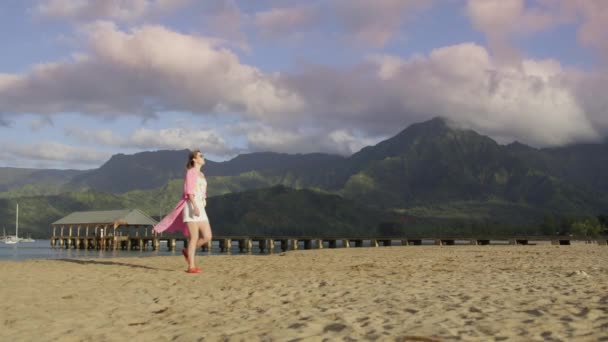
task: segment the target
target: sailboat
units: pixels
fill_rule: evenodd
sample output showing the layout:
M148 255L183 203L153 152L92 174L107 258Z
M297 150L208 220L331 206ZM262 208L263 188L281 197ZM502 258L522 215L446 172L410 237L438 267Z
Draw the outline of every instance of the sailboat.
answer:
M29 233L27 238L19 238L20 242L35 242L35 240L31 238L31 233L30 235Z
M16 211L16 218L15 235L13 236L7 236L5 235L4 243L9 244L15 244L19 242L18 233L18 228L19 210L19 206L17 202Z

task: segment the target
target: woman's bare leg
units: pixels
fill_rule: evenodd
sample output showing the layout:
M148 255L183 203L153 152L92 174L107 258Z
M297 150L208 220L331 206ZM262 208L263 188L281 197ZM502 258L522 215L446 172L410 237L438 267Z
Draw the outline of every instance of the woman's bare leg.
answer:
M198 240L197 247L200 247L205 244L212 240L212 234L210 225L209 221L201 221L203 222L198 222L198 227L200 235Z
M190 238L188 242L189 268L194 268L195 264L194 260L197 246L197 242L199 239L199 231L198 222L187 222Z

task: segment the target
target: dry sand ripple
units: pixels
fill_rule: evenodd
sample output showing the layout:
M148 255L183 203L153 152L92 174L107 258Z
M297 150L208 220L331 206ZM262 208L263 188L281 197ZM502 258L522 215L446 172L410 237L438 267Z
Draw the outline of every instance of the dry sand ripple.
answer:
M36 260L0 263L0 308L3 317L0 340L114 341L131 339L157 341L195 341L199 340L262 341L381 340L404 341L608 341L608 247L594 245L564 246L417 246L297 251L267 256L225 256L197 257L205 273L197 275L185 274L182 257L129 258L96 260Z

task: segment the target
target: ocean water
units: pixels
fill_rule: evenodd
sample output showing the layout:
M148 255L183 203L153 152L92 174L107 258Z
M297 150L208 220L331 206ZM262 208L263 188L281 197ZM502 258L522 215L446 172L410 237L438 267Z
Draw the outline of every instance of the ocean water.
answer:
M175 256L181 256L182 243L178 243L175 251L169 251L165 243L161 244L160 250L152 251L150 248L144 251L110 250L101 250L91 249L87 250L79 249L50 248L50 240L37 240L32 243L27 243L23 242L15 244L7 244L0 242L0 261L15 260L38 259L63 259L86 258L104 258L127 257ZM211 252L204 252L199 249L197 255L223 255L228 254L220 252L218 242L214 242ZM230 254L246 254L239 252L238 247L233 247ZM260 254L256 248L252 254Z
M144 251L132 250L102 250L90 249L86 250L82 249L69 249L57 247L52 249L50 245L50 240L37 240L32 243L27 243L23 242L15 244L7 244L0 242L0 261L13 260L40 259L65 259L90 258L140 257L163 256L181 256L182 243L178 241L176 251L169 251L165 242L160 244L160 250L154 251L150 248ZM211 252L207 251L197 250L197 255L266 255L269 253L261 253L257 242L253 242L253 251L249 253L241 253L236 243L233 243L230 253L221 252L218 241L213 241ZM280 244L277 243L272 253L281 253ZM368 240L364 245L370 245ZM304 247L300 246L301 250Z
M161 256L181 256L182 243L177 242L177 247L175 251L169 251L165 243L161 243L159 250L154 251L149 248L143 251L133 250L101 250L91 249L87 250L79 249L50 248L50 240L37 240L32 243L7 244L0 242L0 261L14 260L39 259L65 259L88 258L142 257ZM205 251L197 250L197 255L266 255L269 253L260 253L257 242L253 242L253 251L249 253L241 253L238 248L237 244L233 243L230 253L222 252L220 250L218 241L214 241L211 251ZM427 246L434 245L434 240L423 240L421 244ZM272 253L282 253L281 246L277 243ZM467 241L457 241L455 245L468 245ZM363 247L370 247L370 240L364 240ZM493 244L506 245L506 241L493 241ZM401 241L394 240L393 245L398 246ZM341 248L341 242L338 242L338 248ZM326 243L324 248L329 248ZM304 249L301 244L299 249Z

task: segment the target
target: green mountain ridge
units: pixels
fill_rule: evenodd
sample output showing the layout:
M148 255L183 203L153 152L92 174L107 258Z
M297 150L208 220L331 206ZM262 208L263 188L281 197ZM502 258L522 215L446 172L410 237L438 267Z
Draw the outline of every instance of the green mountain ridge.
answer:
M484 202L461 201L430 206L395 210L382 210L333 194L329 194L307 189L296 190L279 185L271 187L219 195L208 198L207 211L216 235L254 235L330 237L437 236L464 236L487 233L500 234L538 234L538 227L529 224L530 217L538 217L539 212L532 208L496 200ZM137 190L122 194L99 193L91 190L50 196L38 196L15 199L0 199L0 223L10 234L14 228L15 206L18 201L20 209L20 235L31 235L35 238L49 238L51 231L50 223L74 211L107 210L138 208L156 218L166 215L181 197L181 181L175 180L156 190ZM520 218L516 224L505 224L505 220L511 217L517 212Z
M203 170L209 178L208 196L214 197L255 190L261 198L267 189L279 185L295 189L310 189L320 195L340 195L344 201L385 213L409 213L428 223L442 224L443 220L491 223L495 225L529 225L540 220L545 215L580 217L594 216L608 212L608 153L608 144L584 144L548 149L537 149L517 142L502 146L490 138L470 130L454 129L444 119L436 118L429 121L411 125L393 137L346 157L321 154L291 155L275 153L255 153L239 156L229 161L218 163L209 160ZM137 207L154 215L167 212L180 196L186 151L143 152L133 155L115 155L100 168L62 176L50 184L36 183L28 184L22 176L21 187L12 186L10 191L0 192L0 204L18 201L37 201L42 208L54 206L44 201L65 203L60 209L42 211L57 214L68 208L105 209L127 207ZM7 178L4 169L0 167L0 184L8 184L17 177L13 169ZM49 225L42 220L53 216L40 214L39 224ZM0 212L2 223L11 222L4 212ZM85 200L87 196L99 197L99 202Z
M0 167L0 194L4 192L8 192L12 190L17 190L23 193L32 192L38 187L48 192L58 191L61 189L75 177L86 172L81 170L65 170L43 169L15 168L11 167Z

